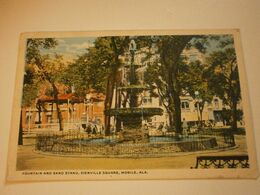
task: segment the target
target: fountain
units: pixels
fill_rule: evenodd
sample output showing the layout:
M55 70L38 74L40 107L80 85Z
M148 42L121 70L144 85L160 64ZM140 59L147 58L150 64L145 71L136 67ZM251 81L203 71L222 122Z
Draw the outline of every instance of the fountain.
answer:
M142 100L141 93L146 90L147 90L145 86L140 84L140 80L137 74L138 69L143 67L143 64L135 64L135 59L136 45L134 40L131 40L129 47L130 57L131 55L131 60L130 64L125 64L123 68L125 69L127 74L126 77L127 79L123 82L122 80L122 85L115 90L117 90L116 94L125 94L125 96L128 96L128 100L129 104L128 107L120 107L122 103L116 103L116 105L120 105L119 107L108 110L110 116L114 116L116 120L121 122L123 125L123 129L120 133L120 141L125 142L139 143L148 142L148 134L142 126L142 121L147 118L156 115L162 115L164 111L160 108L156 107L142 108ZM116 99L122 99L121 97Z

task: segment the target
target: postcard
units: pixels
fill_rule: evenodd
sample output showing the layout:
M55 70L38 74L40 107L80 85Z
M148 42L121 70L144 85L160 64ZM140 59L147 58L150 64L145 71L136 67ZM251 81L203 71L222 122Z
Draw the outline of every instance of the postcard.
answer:
M193 179L256 178L258 174L254 142L254 131L252 123L245 71L240 40L239 30L232 29L228 30L170 30L67 32L42 32L22 33L20 40L15 91L13 106L7 177L7 182L70 180L115 180L166 179Z

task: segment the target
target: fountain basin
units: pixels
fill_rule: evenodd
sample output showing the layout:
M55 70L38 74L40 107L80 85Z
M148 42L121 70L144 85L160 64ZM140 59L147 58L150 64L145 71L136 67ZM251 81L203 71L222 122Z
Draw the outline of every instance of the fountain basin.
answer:
M130 143L120 142L119 136L98 138L92 138L79 136L75 137L71 136L70 138L61 137L58 140L57 137L52 138L49 136L46 140L42 134L37 138L36 143L36 151L38 151L56 154L69 155L85 155L93 157L150 157L174 155L178 152L188 152L208 150L217 149L218 147L217 141L215 137L183 137L183 138L172 136L163 136L149 137L149 138L147 143Z

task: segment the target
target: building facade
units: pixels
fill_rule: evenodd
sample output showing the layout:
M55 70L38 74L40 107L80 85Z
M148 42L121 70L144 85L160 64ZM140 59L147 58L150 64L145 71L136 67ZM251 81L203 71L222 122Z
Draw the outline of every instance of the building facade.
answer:
M60 112L61 112L63 124L65 130L74 129L78 129L82 127L82 123L90 123L100 125L104 124L104 101L105 95L91 91L86 98L80 98L76 97L73 93L65 94L61 94L58 96ZM57 109L55 101L53 97L47 96L40 96L34 103L31 107L23 108L22 111L22 126L24 131L51 130L59 130L59 123Z

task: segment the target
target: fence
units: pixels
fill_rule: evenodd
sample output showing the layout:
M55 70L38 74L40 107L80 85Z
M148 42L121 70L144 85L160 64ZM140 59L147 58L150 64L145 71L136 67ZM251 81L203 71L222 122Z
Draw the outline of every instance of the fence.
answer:
M201 168L205 169L212 168L250 168L248 155L234 155L232 156L198 156L197 158L195 167L190 167L193 168Z
M63 132L48 132L37 134L36 141L35 150L39 151L65 155L67 154L76 155L81 154L93 156L155 156L175 154L177 152L189 152L207 150L215 150L235 146L234 136L232 134L225 132L202 132L191 135L181 136L177 136L171 132L158 136L150 136L148 143L135 143L129 142L129 143L122 141L120 133L119 135L106 136L99 134L89 134L78 131L65 131Z
M59 131L59 123L47 123L45 124L38 124L33 127L35 128L25 129L24 128L23 133L26 134L34 134L48 132L54 132ZM80 130L81 126L81 123L75 122L71 123L63 123L63 127L64 131L76 130Z

